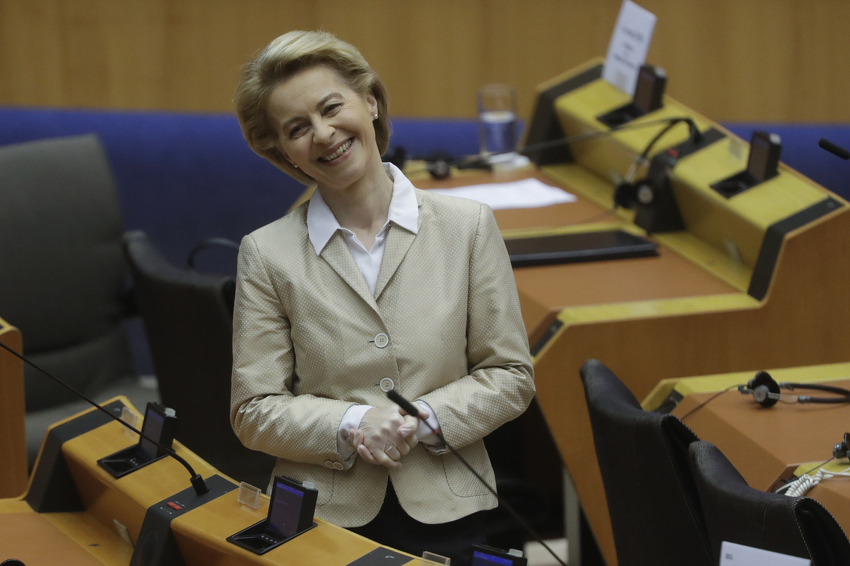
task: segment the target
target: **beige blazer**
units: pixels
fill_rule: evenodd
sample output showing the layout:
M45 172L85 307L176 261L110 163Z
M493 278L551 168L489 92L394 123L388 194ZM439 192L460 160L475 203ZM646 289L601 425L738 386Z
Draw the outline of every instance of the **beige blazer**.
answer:
M246 446L279 457L273 473L314 482L319 490L316 516L345 527L362 526L378 515L390 477L404 511L422 523L441 523L496 506L496 500L452 454L420 444L404 457L402 469L391 470L356 459L350 467L336 452L337 431L344 413L352 404L387 405L382 380L408 399L425 401L435 412L447 441L494 486L495 479L482 438L524 411L534 395L533 373L515 283L504 243L489 207L471 201L416 191L419 208L419 234L414 234L391 223L374 297L338 230L318 257L307 235L307 202L279 220L244 237L240 250L234 324L231 420L235 432Z

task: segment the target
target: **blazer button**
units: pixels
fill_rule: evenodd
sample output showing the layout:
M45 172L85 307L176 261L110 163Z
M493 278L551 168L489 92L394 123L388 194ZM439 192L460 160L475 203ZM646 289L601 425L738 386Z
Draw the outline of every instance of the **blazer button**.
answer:
M344 469L344 465L342 463L338 462L334 462L332 467L336 470L340 471Z
M388 378L383 378L380 382L380 387L385 393L390 391L394 389L394 383L392 379Z
M383 333L380 333L375 336L374 343L379 348L383 348L387 346L389 342L389 339L387 335Z
M335 467L334 465L335 463L331 460L326 460L324 463L325 467L333 469Z

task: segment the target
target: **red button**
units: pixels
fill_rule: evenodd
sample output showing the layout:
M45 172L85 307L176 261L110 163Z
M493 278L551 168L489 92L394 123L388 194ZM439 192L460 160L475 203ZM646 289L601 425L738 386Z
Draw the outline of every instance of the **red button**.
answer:
M183 507L174 502L169 501L167 504L170 507L176 510L181 510L182 508Z

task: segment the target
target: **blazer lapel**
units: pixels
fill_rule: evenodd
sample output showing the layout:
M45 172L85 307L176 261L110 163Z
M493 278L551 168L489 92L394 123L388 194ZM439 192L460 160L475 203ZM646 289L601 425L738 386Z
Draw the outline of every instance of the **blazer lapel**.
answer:
M365 301L378 313L378 308L375 299L370 292L365 280L349 250L341 233L337 230L320 254L341 278Z
M403 228L397 226L391 223L388 229L388 233L384 252L375 291L374 298L376 302L385 288L397 270L414 240L416 235Z

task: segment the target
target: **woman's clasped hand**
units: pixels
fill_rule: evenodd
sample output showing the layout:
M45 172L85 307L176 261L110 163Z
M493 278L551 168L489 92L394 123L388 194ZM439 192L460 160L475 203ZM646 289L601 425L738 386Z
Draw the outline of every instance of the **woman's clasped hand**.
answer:
M397 469L402 467L401 459L411 451L418 443L419 439L417 435L420 419L406 414L396 405L390 405L379 408L373 408L366 412L358 429L352 428L348 430L348 441L351 445L365 461L375 465L381 465L391 469ZM426 410L420 409L420 416L426 419L430 416Z

